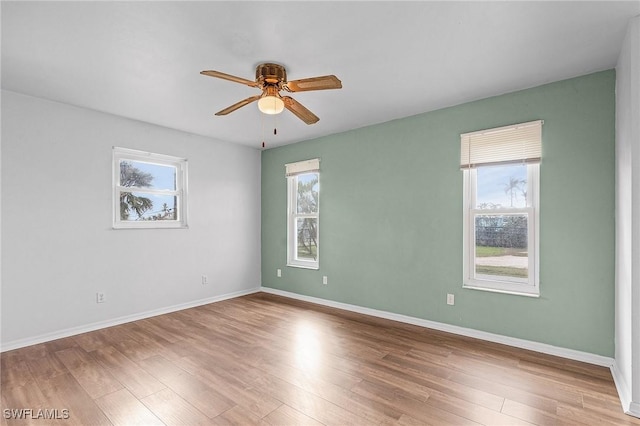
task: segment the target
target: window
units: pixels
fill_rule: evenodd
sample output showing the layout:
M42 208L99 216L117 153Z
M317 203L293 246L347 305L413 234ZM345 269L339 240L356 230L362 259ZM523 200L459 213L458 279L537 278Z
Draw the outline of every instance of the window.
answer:
M116 147L113 148L113 186L114 190L113 203L113 228L182 228L187 227L186 200L187 160L181 158Z
M539 252L539 166L541 155L541 121L527 123L470 133L461 135L461 168L464 174L464 221L463 228L464 234L463 255L464 287L485 290L533 296L539 296L538 264Z
M319 158L285 165L288 191L288 224L287 247L288 255L287 266L318 269L319 263Z

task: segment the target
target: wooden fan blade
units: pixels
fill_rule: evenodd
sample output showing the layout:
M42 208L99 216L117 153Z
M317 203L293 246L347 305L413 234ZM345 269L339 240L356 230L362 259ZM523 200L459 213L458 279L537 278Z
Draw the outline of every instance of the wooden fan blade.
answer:
M290 81L285 84L289 91L293 92L310 91L315 90L338 89L342 88L341 81L334 75L326 75L328 76L323 76L304 79Z
M257 100L262 96L260 95L257 95L250 97L236 103L220 111L215 114L217 116L226 115L236 110L253 102Z
M292 98L288 96L283 96L282 98L284 102L285 108L292 112L296 116L307 124L313 124L319 121L319 118L309 110L301 104L296 101Z
M235 82L239 83L244 84L251 87L258 87L258 83L250 80L217 71L209 70L201 71L200 74L208 76L215 77Z

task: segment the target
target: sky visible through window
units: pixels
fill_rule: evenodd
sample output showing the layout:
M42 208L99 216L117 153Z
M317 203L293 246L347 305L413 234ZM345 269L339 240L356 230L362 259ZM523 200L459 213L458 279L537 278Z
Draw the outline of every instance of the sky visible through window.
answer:
M318 181L318 177L317 173L306 173L308 174L303 174L298 176L298 182L304 184L306 184L314 180ZM311 190L316 191L318 190L318 184L316 183Z
M527 166L524 164L515 164L511 165L484 166L477 169L477 206L490 205L499 205L504 208L515 207L526 207L526 192Z
M149 163L134 161L129 161L131 164L142 172L151 174L153 177L150 188L161 190L175 190L176 169L175 167ZM145 218L153 216L162 212L165 203L169 209L175 209L175 199L173 195L165 195L145 193L135 193L134 195L144 197L150 199L154 206L140 217ZM137 219L134 214L131 219Z
M151 188L158 189L162 189L175 190L175 175L176 169L173 167L155 164L133 161L132 164L141 171L145 173L149 173L154 177L151 183Z

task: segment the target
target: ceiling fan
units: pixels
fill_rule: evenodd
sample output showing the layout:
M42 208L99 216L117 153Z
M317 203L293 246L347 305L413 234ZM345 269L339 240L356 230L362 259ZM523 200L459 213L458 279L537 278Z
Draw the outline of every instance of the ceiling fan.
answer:
M256 71L256 77L254 81L212 70L201 71L201 74L219 78L239 83L262 90L261 94L249 97L230 106L216 113L217 116L226 115L257 100L260 112L268 114L279 114L286 108L307 124L313 124L319 121L318 117L301 104L289 96L282 96L279 91L296 92L342 88L341 81L334 75L330 75L287 81L286 70L284 66L272 63L264 63L257 66Z

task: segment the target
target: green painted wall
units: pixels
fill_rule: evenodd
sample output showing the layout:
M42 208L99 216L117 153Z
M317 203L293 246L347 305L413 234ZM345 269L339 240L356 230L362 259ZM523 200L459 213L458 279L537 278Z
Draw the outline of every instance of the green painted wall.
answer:
M386 311L607 356L614 356L614 191L615 71L610 70L342 133L263 151L262 159L262 286ZM543 118L543 158L541 166L540 251L540 299L462 289L462 173L459 169L459 133L529 121ZM321 157L320 234L320 269L316 271L286 267L286 196L285 163ZM446 306L446 293L455 293L456 306ZM329 285L322 285L322 275L328 276ZM282 268L282 278L276 278L276 268Z

